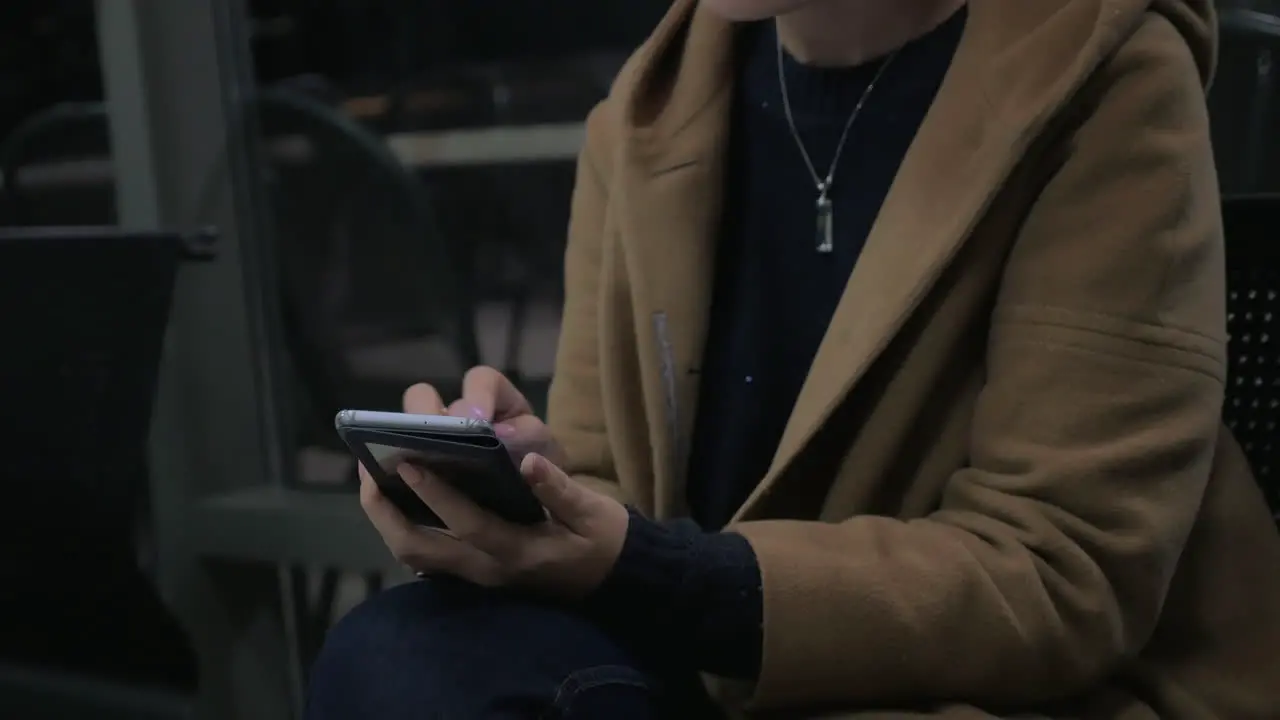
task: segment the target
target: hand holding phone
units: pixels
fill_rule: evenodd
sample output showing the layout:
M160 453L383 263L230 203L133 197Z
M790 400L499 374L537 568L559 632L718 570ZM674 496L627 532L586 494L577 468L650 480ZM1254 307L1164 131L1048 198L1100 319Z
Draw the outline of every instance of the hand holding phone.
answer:
M494 432L492 436L526 443L514 452L524 461L520 470L503 447L513 482L497 484L498 492L511 494L509 510L465 490L472 485L462 481L449 482L433 471L428 479L413 468L404 473L414 489L403 483L392 463L405 458L401 440L395 437L384 461L391 471L374 461L365 443L353 443L352 449L370 466L369 477L383 492L362 488L360 501L394 557L418 573L451 575L485 587L515 587L573 600L590 592L608 575L625 541L631 513L617 499L572 480L546 452L559 450L550 440L550 433L506 379L489 368L478 368L468 373L464 386L464 405L458 402L448 410L452 418L427 419L422 415L381 414L391 423L365 423L369 415L346 418L353 426L377 424L382 427L363 429L418 436L426 425L451 424L445 440L455 444L459 428L480 437L475 443L487 447L485 427L509 425L506 433ZM410 413L443 413L440 396L431 386L419 383L405 393L404 406ZM406 516L417 517L417 524L448 526L455 538L412 527ZM515 508L531 495L537 513ZM513 522L491 522L490 513L508 517ZM390 497L402 487L398 510ZM447 522L442 523L426 506L435 507ZM521 515L537 524L520 523ZM479 482L476 487L493 487Z

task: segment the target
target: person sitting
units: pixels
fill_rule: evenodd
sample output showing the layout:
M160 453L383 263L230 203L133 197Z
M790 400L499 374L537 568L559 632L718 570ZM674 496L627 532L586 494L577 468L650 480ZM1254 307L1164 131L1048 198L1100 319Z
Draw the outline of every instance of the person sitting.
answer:
M563 321L546 425L500 372L474 368L452 404L423 384L406 391L405 410L491 420L552 519L532 529L502 523L420 469L399 472L453 533L411 526L364 475L361 504L397 558L426 578L374 596L334 626L310 675L308 719L781 717L1264 720L1280 715L1280 538L1240 449L1220 422L1226 371L1224 245L1203 88L1214 64L1214 18L1210 0L678 0L587 120L568 237Z

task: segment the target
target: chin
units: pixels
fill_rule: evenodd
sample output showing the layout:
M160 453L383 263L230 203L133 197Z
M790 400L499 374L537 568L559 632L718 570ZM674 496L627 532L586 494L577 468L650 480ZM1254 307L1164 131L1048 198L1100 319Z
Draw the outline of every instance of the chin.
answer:
M788 13L814 0L701 0L700 5L732 22L745 22L765 19Z

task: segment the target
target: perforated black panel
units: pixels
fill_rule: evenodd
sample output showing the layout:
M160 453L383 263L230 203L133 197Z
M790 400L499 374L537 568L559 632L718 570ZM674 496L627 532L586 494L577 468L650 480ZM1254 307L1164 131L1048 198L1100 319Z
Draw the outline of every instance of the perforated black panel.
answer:
M1263 486L1273 507L1280 510L1280 436L1277 432L1277 423L1280 416L1280 291L1271 288L1280 288L1280 273L1266 267L1232 272L1228 324L1231 337L1229 377L1224 417L1248 456L1258 480Z
M1230 336L1228 380L1224 419L1244 449L1272 508L1280 515L1280 379L1280 261L1270 237L1280 225L1280 198L1255 196L1228 200L1224 205L1228 259L1228 328Z

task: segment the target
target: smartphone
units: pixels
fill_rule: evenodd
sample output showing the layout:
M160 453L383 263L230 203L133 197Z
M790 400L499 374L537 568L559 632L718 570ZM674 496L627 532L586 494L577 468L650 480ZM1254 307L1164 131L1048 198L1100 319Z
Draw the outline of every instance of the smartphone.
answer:
M546 512L524 480L511 456L488 422L478 419L359 410L342 410L335 417L335 427L342 440L368 471L384 495L409 521L418 525L448 529L438 516L403 482L397 471L399 465L409 463L420 467L447 483L481 507L511 523L529 525L546 521Z

